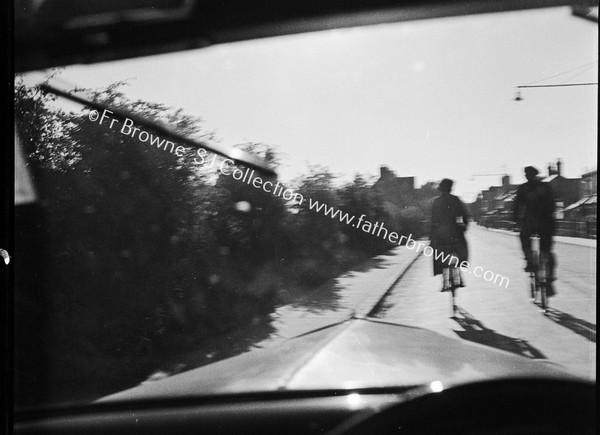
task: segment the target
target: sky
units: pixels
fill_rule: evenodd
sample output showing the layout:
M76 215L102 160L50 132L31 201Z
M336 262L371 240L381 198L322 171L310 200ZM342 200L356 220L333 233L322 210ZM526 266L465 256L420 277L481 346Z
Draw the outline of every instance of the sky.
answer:
M125 92L132 98L162 103L202 117L206 130L214 131L225 146L252 141L274 145L283 157L279 175L283 182L307 171L307 163L326 166L342 180L351 180L356 173L377 176L381 165L386 165L399 176L415 176L417 185L446 178L455 180L455 193L470 203L482 189L499 184L502 173L510 175L512 184L524 182L522 167L533 164L545 174L548 163L561 157L564 175L572 178L597 167L597 86L586 86L521 89L522 101L514 101L516 85L598 82L598 24L571 15L569 8L563 8L400 23L313 33L214 46L199 50L96 65L66 67L60 78L80 87L99 88L120 80L129 80Z

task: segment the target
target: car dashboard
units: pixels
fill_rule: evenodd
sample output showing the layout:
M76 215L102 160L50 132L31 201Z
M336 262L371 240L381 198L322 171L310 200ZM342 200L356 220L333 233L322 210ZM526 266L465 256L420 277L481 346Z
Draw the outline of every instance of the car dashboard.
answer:
M297 434L327 433L332 435L385 434L465 434L480 435L503 434L507 435L544 434L595 434L595 385L589 382L551 379L517 378L470 383L446 388L440 383L413 387L359 390L294 391L202 397L176 400L100 403L74 408L30 412L24 411L16 415L15 434L64 434L75 433L98 434L104 433L117 434L143 433L148 434L260 434L264 433Z

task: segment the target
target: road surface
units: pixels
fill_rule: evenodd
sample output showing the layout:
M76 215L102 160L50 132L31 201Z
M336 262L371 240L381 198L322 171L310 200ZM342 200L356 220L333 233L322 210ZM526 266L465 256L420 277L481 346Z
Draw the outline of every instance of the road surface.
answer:
M459 290L457 295L458 315L451 319L450 293L441 293L441 276L432 277L432 259L422 254L385 298L376 317L392 322L426 328L451 337L463 339L537 359L545 359L559 364L573 373L591 379L595 379L596 351L596 247L557 242L554 246L557 259L557 279L555 286L558 294L549 300L550 310L545 314L528 299L528 277L523 270L524 262L517 235L493 231L472 225L467 235L470 251L471 274L465 277L467 287ZM471 275L475 266L509 278L508 288Z

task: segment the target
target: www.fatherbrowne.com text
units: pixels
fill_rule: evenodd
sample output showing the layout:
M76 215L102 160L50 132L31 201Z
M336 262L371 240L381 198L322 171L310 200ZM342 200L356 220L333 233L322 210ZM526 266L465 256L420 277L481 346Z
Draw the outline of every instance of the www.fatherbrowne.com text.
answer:
M358 217L334 208L308 197L308 206L310 210L324 215L369 234L382 238L394 244L401 245L405 244L408 249L420 251L427 257L432 257L452 267L456 267L486 281L508 288L510 281L507 277L482 268L477 266L469 270L470 265L468 261L460 261L454 254L436 250L428 244L412 239L412 233L407 236L388 230L382 222L372 222L366 219L366 215L362 214ZM300 205L306 203L303 195L285 187L282 183L262 178L249 168L243 170L236 167L234 161L230 159L217 160L215 153L210 158L208 151L203 148L197 148L193 160L193 164L208 167L216 167L221 174L228 176L278 197L283 197L286 201ZM103 110L102 114L95 110L91 110L88 115L91 121L115 130L124 135L136 138L141 142L146 143L173 154L178 157L183 157L189 150L182 146L136 127L133 120L126 118L120 126L121 121L113 116L111 110Z

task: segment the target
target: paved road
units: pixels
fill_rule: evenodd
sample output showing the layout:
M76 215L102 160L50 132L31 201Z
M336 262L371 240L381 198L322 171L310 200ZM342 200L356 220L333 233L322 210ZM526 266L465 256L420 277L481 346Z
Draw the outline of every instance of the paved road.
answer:
M503 275L511 280L508 288L467 275L467 287L459 291L457 298L459 313L455 319L451 318L449 293L440 293L441 278L432 276L431 259L422 255L407 272L386 298L377 317L393 322L423 327L454 338L459 338L520 354L532 358L545 359L560 364L570 371L584 377L595 379L596 347L596 248L556 242L555 250L558 262L556 288L559 294L550 300L550 312L545 315L529 301L527 292L528 278L523 270L524 265L518 239L516 235L486 230L473 225L468 234L472 265Z

